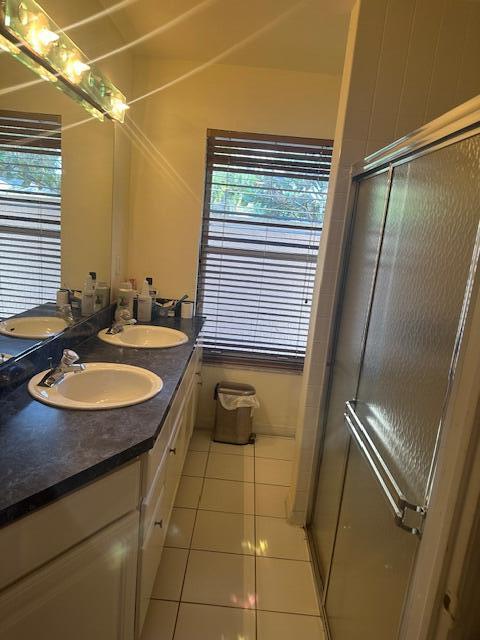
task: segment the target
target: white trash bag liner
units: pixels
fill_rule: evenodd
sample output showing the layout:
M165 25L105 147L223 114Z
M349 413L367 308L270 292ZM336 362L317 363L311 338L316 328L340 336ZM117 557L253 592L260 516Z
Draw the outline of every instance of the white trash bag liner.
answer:
M222 407L226 410L231 411L240 408L248 407L253 410L259 408L260 404L258 399L256 395L237 395L222 393L218 393L218 398Z

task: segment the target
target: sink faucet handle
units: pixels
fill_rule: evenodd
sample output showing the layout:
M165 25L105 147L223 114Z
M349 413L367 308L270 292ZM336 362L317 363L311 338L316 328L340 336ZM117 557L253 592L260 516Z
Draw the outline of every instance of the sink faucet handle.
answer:
M73 364L79 360L80 358L78 354L74 351L69 349L65 349L63 352L62 360L62 364L69 366Z
M129 309L122 309L118 315L118 319L124 321L128 321L132 320L133 317Z

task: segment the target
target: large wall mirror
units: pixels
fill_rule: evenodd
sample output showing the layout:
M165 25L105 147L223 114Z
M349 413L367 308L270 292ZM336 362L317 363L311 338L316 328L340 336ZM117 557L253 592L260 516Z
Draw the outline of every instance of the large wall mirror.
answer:
M81 318L81 312L73 308L73 317L56 306L56 292L61 287L82 291L88 272L96 272L97 281L111 285L112 246L112 202L114 191L115 126L109 119L101 122L92 117L73 99L58 90L52 82L38 80L38 76L5 52L0 52L0 355L2 365L47 337L67 328ZM71 37L79 37L78 43L91 56L91 42L97 34L83 30ZM42 5L50 11L62 11L60 2L47 2ZM72 17L66 15L60 16L50 13L62 25ZM47 132L52 129L59 131L53 135L38 137L39 130ZM116 44L106 39L106 45ZM31 143L25 144L30 135Z

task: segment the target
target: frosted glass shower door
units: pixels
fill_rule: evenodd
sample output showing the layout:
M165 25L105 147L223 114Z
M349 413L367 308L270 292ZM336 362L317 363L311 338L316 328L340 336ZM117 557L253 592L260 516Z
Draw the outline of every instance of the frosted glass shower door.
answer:
M356 203L355 219L339 329L325 428L323 451L319 472L316 496L310 529L322 578L326 580L328 574L338 518L349 438L344 426L344 415L345 404L356 392L361 356L362 341L379 250L388 192L389 172L385 171L363 181L359 186Z
M395 640L416 551L421 539L400 527L420 520L408 506L400 516L404 503L398 498L401 493L411 505L427 506L429 481L452 369L452 364L479 221L478 167L480 156L480 140L477 135L395 166L357 393L347 411L348 430L352 437L326 601L328 618L334 640Z

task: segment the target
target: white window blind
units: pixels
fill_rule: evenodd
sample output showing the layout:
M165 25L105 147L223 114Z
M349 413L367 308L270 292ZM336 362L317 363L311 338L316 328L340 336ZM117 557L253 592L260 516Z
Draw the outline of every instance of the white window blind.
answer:
M60 285L60 232L61 212L60 203L61 165L61 124L59 116L50 115L0 111L0 319L11 316L43 303L55 300L55 294Z
M333 141L295 138L209 130L207 142L207 166L205 199L197 294L199 312L207 318L201 337L206 359L212 361L253 363L302 369L305 353L319 242L321 233L330 172Z

